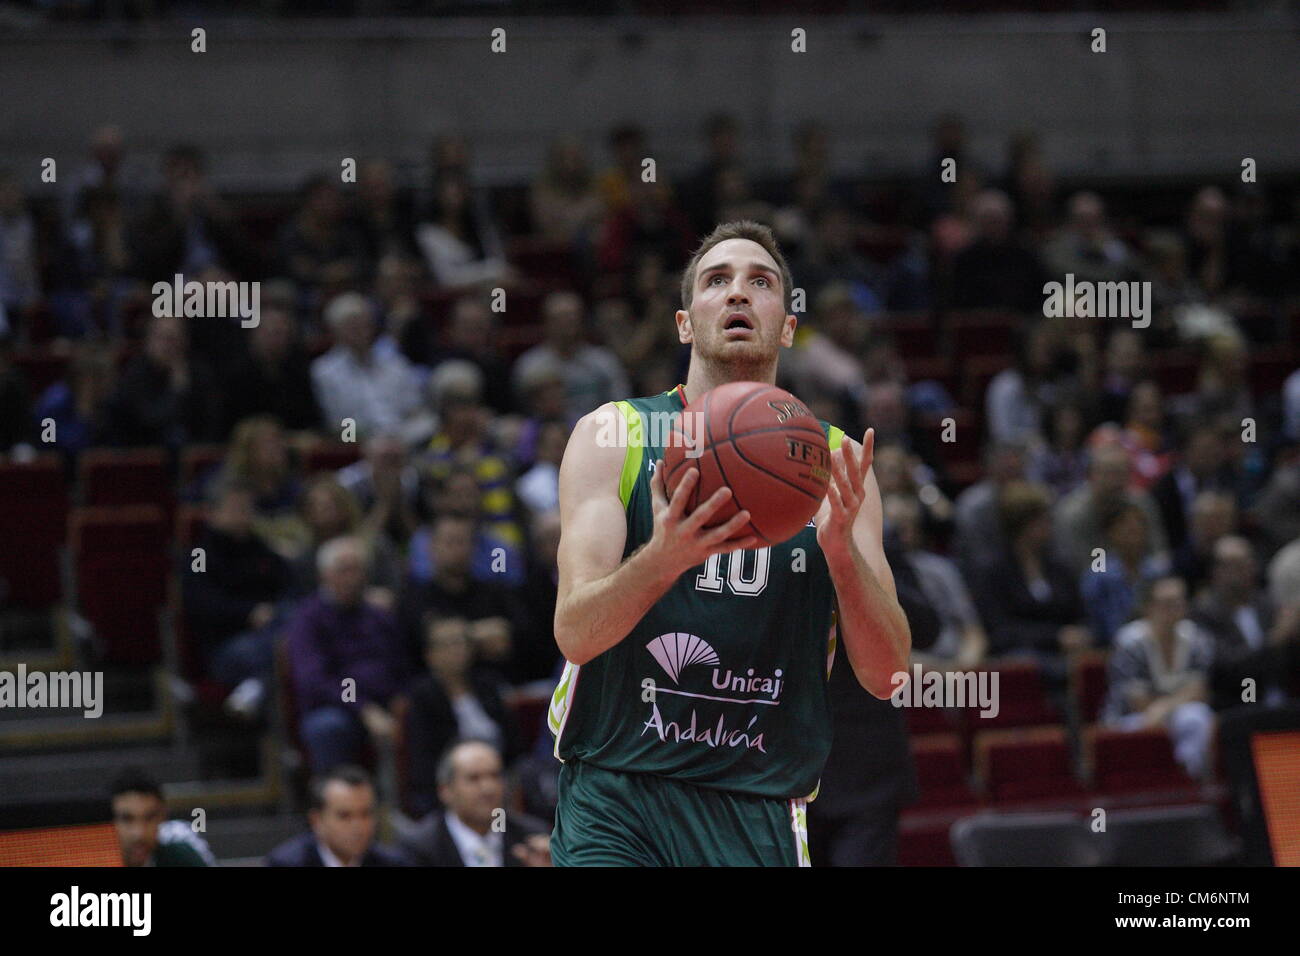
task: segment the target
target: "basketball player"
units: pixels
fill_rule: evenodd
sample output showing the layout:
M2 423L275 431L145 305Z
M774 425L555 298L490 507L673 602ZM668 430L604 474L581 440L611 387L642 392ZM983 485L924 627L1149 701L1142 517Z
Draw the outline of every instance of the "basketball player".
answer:
M832 451L832 484L812 522L792 539L771 548L742 533L750 516L743 510L714 530L704 528L732 494L723 487L687 514L685 504L699 476L693 465L668 500L662 472L662 431L643 427L652 413L676 412L717 385L739 380L775 383L779 351L791 346L797 320L791 313L789 268L769 228L750 221L720 225L705 239L684 272L678 339L692 347L686 383L660 395L607 404L579 420L567 446L560 473L561 532L555 635L567 663L551 704L549 718L561 766L552 853L555 865L808 865L805 801L813 796L833 735L825 684L838 637L860 684L880 700L893 693L892 675L906 671L911 637L882 548L882 505L871 466L874 435L869 428L861 445L823 421ZM612 448L609 416L622 416L632 439Z

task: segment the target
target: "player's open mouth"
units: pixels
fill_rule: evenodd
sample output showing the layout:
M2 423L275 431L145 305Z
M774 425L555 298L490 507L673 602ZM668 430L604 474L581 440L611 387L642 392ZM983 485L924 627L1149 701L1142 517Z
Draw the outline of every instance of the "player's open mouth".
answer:
M753 322L744 313L734 313L727 317L724 327L724 333L729 337L745 337L754 331Z

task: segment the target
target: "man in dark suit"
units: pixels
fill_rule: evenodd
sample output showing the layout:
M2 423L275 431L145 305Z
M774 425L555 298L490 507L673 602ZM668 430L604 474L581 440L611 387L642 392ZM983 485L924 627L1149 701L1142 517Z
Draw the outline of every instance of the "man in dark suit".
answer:
M1259 584L1258 565L1253 547L1244 537L1229 535L1218 539L1213 550L1213 563L1209 585L1196 604L1192 618L1214 641L1214 663L1212 671L1213 705L1217 711L1242 705L1246 679L1254 681L1255 701L1267 705L1281 705L1287 698L1287 676L1300 660L1300 611L1295 607L1277 609Z
M505 787L500 754L490 744L475 740L465 740L452 745L442 757L437 772L439 798L446 809L435 809L403 841L404 848L421 864L431 866L550 866L548 827L539 820L504 810Z
M409 866L413 863L402 852L382 847L374 842L376 827L376 793L368 773L359 767L342 765L312 780L310 787L311 805L308 816L311 830L276 847L266 858L266 865L284 867Z
M901 810L917 798L917 784L903 710L862 691L843 653L837 655L827 687L834 717L834 742L821 778L818 798L808 804L809 851L815 866L893 865L897 859L898 823ZM913 650L926 650L938 640L941 620L929 604L895 534L887 528L884 538L885 555L893 572L899 600L911 629Z

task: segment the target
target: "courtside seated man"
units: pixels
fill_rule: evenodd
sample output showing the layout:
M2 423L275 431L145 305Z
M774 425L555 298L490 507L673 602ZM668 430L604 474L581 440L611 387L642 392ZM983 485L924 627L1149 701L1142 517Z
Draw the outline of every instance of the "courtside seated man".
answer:
M805 801L813 796L831 744L832 725L825 680L838 643L863 688L883 700L894 691L893 675L907 670L911 636L882 547L882 508L871 464L874 435L869 428L861 445L823 421L832 453L832 483L812 523L789 541L770 548L740 534L749 519L744 510L716 529L703 528L732 493L723 487L688 515L684 505L699 476L693 467L667 500L655 430L640 427L654 413L674 412L716 386L739 379L775 383L779 350L791 346L796 325L788 266L769 228L750 221L721 224L704 240L685 270L676 320L680 341L692 347L686 383L661 395L606 404L578 421L565 452L560 475L561 536L555 634L566 663L548 715L561 767L552 854L555 865L808 865ZM627 434L644 439L611 443L610 416L622 416Z

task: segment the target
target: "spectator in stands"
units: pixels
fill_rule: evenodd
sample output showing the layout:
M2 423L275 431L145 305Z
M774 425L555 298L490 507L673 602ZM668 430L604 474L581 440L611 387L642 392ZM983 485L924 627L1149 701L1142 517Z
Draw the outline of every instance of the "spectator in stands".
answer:
M366 578L365 545L354 537L341 537L324 544L317 553L321 587L317 594L303 602L289 625L287 639L289 663L298 713L299 731L313 772L320 773L342 763L356 763L367 737L383 745L391 740L396 725L389 708L409 677L409 657L395 618L390 613L363 600Z
M420 399L418 381L409 362L394 350L379 347L372 308L365 298L355 293L345 293L330 301L323 313L337 343L329 351L312 362L311 375L315 394L323 411L325 428L328 433L340 434L345 419L354 420L358 437L366 437L376 432L397 428L418 410Z
M986 427L994 441L1025 441L1036 447L1042 443L1044 414L1060 400L1062 388L1056 369L1058 356L1064 347L1059 328L1049 321L1039 321L1019 336L1016 365L1003 370L992 379L985 395Z
M919 505L923 533L929 537L946 539L951 532L955 510L954 505L936 485L934 472L918 458L896 444L877 445L873 465L881 495L900 494L916 501Z
M469 623L463 618L430 616L424 622L424 660L427 670L413 681L409 691L410 703L407 719L408 781L408 804L413 815L422 816L438 806L437 764L440 756L456 738L476 738L492 744L509 764L518 753L519 743L514 722L503 701L508 689L496 671L476 665Z
M473 516L481 522L485 539L491 539L507 549L519 549L524 541L517 519L511 464L490 433L491 415L481 400L482 381L474 367L463 363L443 363L431 385L439 415L439 427L419 460L423 477L434 500L432 510L435 514L450 507L459 513ZM468 492L463 476L467 472L477 489L477 503L471 495L465 502L457 495L445 501L450 493Z
M1192 504L1190 529L1182 548L1175 552L1174 563L1175 571L1186 583L1190 593L1196 594L1209 576L1213 561L1213 548L1224 535L1236 533L1239 527L1238 510L1234 497L1225 492L1207 490L1198 493Z
M386 346L390 340L404 358L415 366L419 376L426 376L436 355L438 330L433 319L421 301L422 268L418 260L390 251L377 261L374 290L378 305L379 326L383 329L382 338Z
M1254 522L1260 533L1265 555L1270 555L1300 536L1300 452L1297 448L1291 455L1289 461L1282 456L1277 459L1271 476L1256 500L1252 511Z
M197 544L203 553L203 566L197 567L188 553L183 556L182 588L186 626L200 652L208 676L230 691L225 708L249 719L259 714L273 676L276 641L287 609L279 603L287 596L292 582L288 565L254 532L255 492L250 486L235 478L216 484L213 506L206 527Z
M1037 132L1021 130L1013 134L1008 143L1008 164L1002 180L1002 185L1020 215L1021 228L1029 241L1038 244L1043 241L1055 223L1055 183L1053 174L1045 159Z
M206 843L184 820L166 820L167 809L161 786L156 779L138 768L128 768L119 773L110 785L111 812L124 866L130 867L197 867L216 866L217 862Z
M927 650L914 652L913 660L929 668L965 670L979 666L987 651L988 639L969 591L955 563L948 558L926 549L920 521L921 513L919 503L914 497L892 494L883 501L884 520L896 532L902 553L927 601L939 619L940 629L936 642Z
M366 545L368 574L365 598L370 604L391 610L402 578L400 556L387 537L363 526L362 512L355 498L331 475L316 475L307 483L301 501L302 519L308 530L308 545L292 564L295 594L303 596L313 594L319 587L317 556L321 546L332 539L342 536L356 536Z
M788 376L793 393L801 396L815 392L830 393L842 402L865 402L866 370L861 356L866 345L869 330L868 317L858 305L847 283L835 282L824 286L814 301L810 325L796 336L796 347L783 356L781 373Z
M1177 460L1164 476L1151 487L1151 494L1159 509L1163 525L1167 532L1170 546L1175 551L1181 550L1187 542L1193 503L1202 491L1231 491L1231 479L1225 451L1226 437L1219 426L1199 421L1183 430Z
M707 118L701 131L706 151L706 159L683 184L680 197L690 217L691 227L697 235L704 236L719 222L730 220L718 217L721 203L719 176L726 170L742 163L740 149L741 127L739 120L732 114L718 111Z
M1279 550L1270 561L1268 569L1268 590L1271 601L1277 608L1283 608L1300 602L1300 536L1297 539Z
M405 853L376 843L376 792L369 774L360 767L343 765L318 774L309 784L310 802L308 817L310 831L283 843L268 854L265 865L275 867L385 867L414 865Z
M418 525L422 510L419 469L413 464L404 443L396 433L386 432L374 435L365 442L364 459L340 470L337 475L338 482L354 498L364 517L364 522L371 532L386 536L390 545L399 551L405 548L412 533Z
M506 810L506 795L501 756L491 744L476 740L468 740L453 745L442 756L437 768L438 794L444 808L433 809L403 842L404 846L423 866L550 866L548 827L541 821Z
M127 158L122 129L113 125L103 125L92 132L88 161L73 171L64 184L64 194L61 204L61 214L64 222L71 222L83 206L84 195L91 190L109 190L132 203L139 198L139 172Z
M517 593L519 605L518 624L514 636L509 677L514 685L520 685L538 682L554 684L552 678L561 659L553 629L558 582L558 549L560 534L559 511L534 514L530 529L530 548L527 574L523 585Z
M431 577L424 581L413 576L407 579L399 604L399 616L410 647L415 648L421 645L424 618L431 612L441 617L460 617L469 621L478 659L503 671L509 666L516 613L515 603L504 585L496 581L503 578L507 556L503 553L496 555L495 564L500 570L492 576L498 580L477 578L472 572L475 526L472 518L450 513L441 513L432 523L427 541L429 562L432 566Z
M1148 491L1172 468L1173 456L1165 434L1165 404L1160 386L1152 380L1144 380L1135 384L1130 393L1130 398L1123 429L1114 437L1129 452L1131 467L1131 481L1134 487Z
M0 336L0 453L14 452L16 456L25 448L30 448L35 434L35 424L33 420L25 375L10 360L10 342Z
M1214 715L1207 702L1209 676L1213 651L1208 639L1187 616L1186 585L1178 577L1165 577L1153 583L1143 617L1124 626L1116 635L1108 667L1108 693L1103 709L1106 724L1126 730L1165 726L1173 740L1176 757L1193 779L1202 779L1210 768L1209 754L1214 728Z
M13 172L7 169L0 169L0 314L7 314L12 325L17 328L29 310L33 308L41 296L40 269L38 258L36 222L30 213L20 185Z
M408 198L397 187L392 163L385 159L371 159L361 162L357 169L356 187L347 227L359 239L365 258L371 270L391 254L403 259L417 252L414 241L414 213Z
M206 363L189 352L184 319L164 315L152 317L146 333L143 352L129 362L102 410L102 433L107 443L118 446L163 446L176 450L187 444L218 441L222 430L222 391Z
M120 198L112 186L89 188L82 193L74 217L68 222L53 272L50 302L59 335L75 338L102 333L121 334L121 313L140 288L138 282L131 274L131 250L126 215Z
M289 310L279 305L263 303L259 323L249 334L247 353L236 359L223 388L225 403L227 433L243 420L255 416L270 416L278 419L290 431L308 431L320 429L321 414L312 385L309 360L296 335L294 321Z
M748 220L770 225L775 217L775 209L770 203L756 196L747 173L739 163L731 163L720 168L715 176L714 195L714 223Z
M963 309L1004 308L1027 313L1041 314L1044 298L1042 290L1044 279L1041 266L1034 253L1022 247L1015 238L1012 230L1014 215L1011 202L1003 191L989 189L979 194L974 201L975 236L972 242L956 254L953 264L952 287L952 306Z
M1051 408L1044 422L1044 444L1035 449L1030 474L1035 481L1048 487L1056 499L1072 492L1086 480L1088 456L1084 448L1085 428L1084 410L1078 402L1066 399Z
M1102 554L1092 557L1089 567L1081 573L1079 589L1087 612L1089 626L1099 645L1108 646L1119 628L1130 621L1145 601L1147 591L1153 581L1171 573L1167 556L1150 554L1148 517L1140 507L1131 503L1123 503L1107 514L1104 522Z
M280 554L291 557L301 552L306 545L307 531L298 512L303 485L290 453L283 429L277 420L268 416L255 416L239 423L236 427L222 465L209 481L209 486L234 481L250 489L254 496L255 527L258 535Z
M643 159L648 155L644 130L635 124L623 124L612 129L609 134L607 145L614 162L598 175L597 187L603 202L606 217L611 216L621 211L630 203L633 184L641 179Z
M998 501L1005 486L1014 481L1023 481L1026 477L1028 456L1026 446L1018 442L991 442L985 447L983 479L961 492L954 504L954 549L960 566L968 581L973 581L978 567L988 553L1001 553L1007 549L1008 542L1001 523Z
M1136 329L1120 328L1112 332L1107 340L1104 355L1101 394L1098 399L1097 416L1101 422L1123 423L1129 412L1130 393L1140 379L1144 362L1144 340Z
M1300 443L1300 368L1288 376L1282 388L1283 402L1283 415L1282 434L1285 440L1294 443Z
M639 261L647 254L655 254L668 271L682 269L690 258L693 234L688 218L679 206L669 183L662 179L643 183L639 174L629 183L627 203L619 210L608 215L602 224L597 252L597 263L600 270L617 283L616 291L624 292L632 288Z
M1203 344L1195 392L1178 398L1175 402L1174 415L1190 423L1211 419L1223 419L1233 423L1234 428L1240 428L1243 418L1255 416L1254 404L1249 377L1250 355L1246 341L1238 332L1211 335Z
M544 513L559 510L559 470L571 429L565 421L552 419L541 424L536 444L533 464L519 479L515 487L516 493L522 504L534 513Z
M441 363L458 360L472 362L482 374L483 399L495 413L503 414L512 410L514 405L511 392L510 366L498 348L499 337L496 319L483 298L476 295L466 295L457 299L452 307L445 346L435 352L429 364L436 370Z
M1106 443L1092 449L1088 471L1088 482L1060 500L1055 507L1056 543L1059 555L1066 563L1075 579L1092 563L1092 550L1101 545L1104 524L1108 513L1122 504L1134 504L1147 514L1148 554L1155 556L1168 555L1168 548L1156 505L1147 493L1131 487L1128 455L1118 443Z
M1204 296L1213 300L1228 284L1227 232L1227 200L1219 187L1207 186L1198 191L1189 205L1184 226L1183 240L1187 264L1190 274Z
M1194 620L1213 642L1212 701L1217 710L1256 701L1267 706L1285 701L1287 676L1300 662L1300 594L1291 596L1285 604L1277 607L1260 586L1258 565L1253 548L1245 538L1230 534L1219 539L1214 546L1214 562L1208 588L1195 603ZM1252 686L1248 696L1245 685L1248 679Z
M953 114L945 114L937 118L932 132L933 142L932 150L920 176L920 186L927 223L942 215L954 212L958 204L959 185L968 179L967 171L976 172L975 164L967 152L964 122L960 116ZM945 163L950 159L963 174L956 177L944 177Z
M504 246L497 227L482 204L475 200L468 182L461 174L448 173L435 179L433 201L424 221L416 227L415 237L429 271L438 285L446 289L465 290L478 286L508 284L515 281L515 273L507 260Z
M38 428L45 419L52 419L55 431L55 447L71 458L97 443L96 420L99 409L113 391L117 373L114 359L96 341L78 344L72 355L65 378L46 387L32 411L32 417Z
M1009 549L982 564L972 589L989 637L991 654L998 656L1028 655L1039 661L1050 684L1059 688L1065 678L1064 653L1087 647L1092 639L1083 624L1083 608L1077 589L1077 577L1051 553L1052 517L1049 496L1043 487L1017 481L1004 486L999 497L1000 518Z
M238 272L249 271L253 264L247 251L250 247L236 221L233 211L216 194L206 174L206 158L197 147L186 144L170 148L163 159L164 188L132 230L130 247L134 254L134 273L147 283L170 280L177 273L193 279L210 266L222 266Z
M516 394L523 394L522 383L536 373L537 366L546 364L563 368L566 380L568 416L574 421L606 402L624 398L631 393L625 370L610 350L587 343L584 334L584 308L580 296L570 292L556 292L547 296L543 304L544 326L544 341L520 356L514 367Z
M604 213L604 205L581 142L575 136L565 135L554 140L550 145L546 162L541 172L530 186L529 203L534 231L542 237L566 244L571 248L590 245Z
M309 177L299 191L299 206L293 218L284 228L279 239L279 273L291 277L297 285L301 302L314 305L355 286L365 274L366 260L364 243L346 220L342 196L336 181L327 174L319 173Z
M856 243L859 226L849 208L842 206L830 206L821 210L812 235L797 259L791 262L791 270L814 302L825 287L833 283L843 283L851 289L854 300L869 313L885 308L885 279L880 270L858 252Z
M1126 244L1114 234L1107 224L1105 206L1100 196L1093 192L1081 191L1071 197L1068 204L1067 222L1055 236L1045 244L1043 251L1044 264L1051 280L1064 283L1066 274L1073 274L1075 281L1108 282L1130 281L1136 277L1136 263Z

